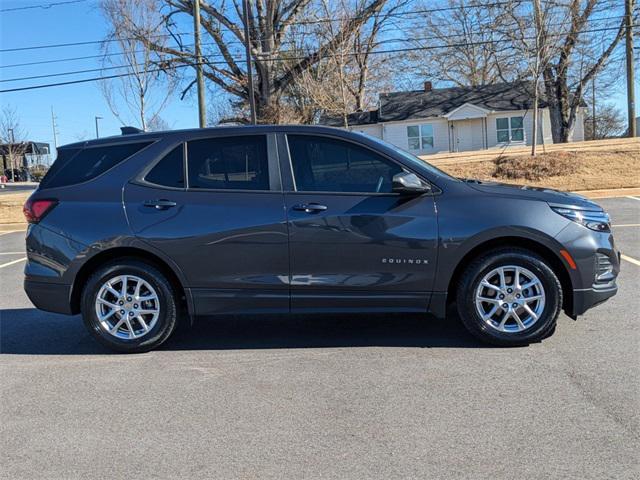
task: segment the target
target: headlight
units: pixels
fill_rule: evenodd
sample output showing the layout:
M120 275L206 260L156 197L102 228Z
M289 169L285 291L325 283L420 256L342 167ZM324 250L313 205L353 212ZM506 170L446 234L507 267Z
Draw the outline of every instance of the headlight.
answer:
M610 218L608 214L603 211L581 210L558 207L551 207L555 212L563 216L592 230L600 232L610 232Z

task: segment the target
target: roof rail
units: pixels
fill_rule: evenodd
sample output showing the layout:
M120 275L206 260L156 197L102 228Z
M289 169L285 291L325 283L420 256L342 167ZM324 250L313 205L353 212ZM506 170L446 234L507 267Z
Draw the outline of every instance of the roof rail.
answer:
M120 128L122 133L122 135L128 135L135 134L144 133L144 131L138 128L130 126L124 126Z

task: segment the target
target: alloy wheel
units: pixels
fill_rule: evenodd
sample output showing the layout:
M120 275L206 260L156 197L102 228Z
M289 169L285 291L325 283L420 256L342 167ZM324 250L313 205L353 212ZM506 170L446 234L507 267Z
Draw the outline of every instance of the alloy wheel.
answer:
M499 267L492 270L483 277L475 291L475 303L477 312L485 323L492 328L504 333L517 333L531 328L541 316L545 305L545 292L542 283L538 277L528 269L513 265Z
M137 276L131 275L119 275L104 282L98 292L95 303L95 311L101 327L108 333L120 339L134 339L142 337L152 330L159 318L160 308L159 298L154 288L148 282Z

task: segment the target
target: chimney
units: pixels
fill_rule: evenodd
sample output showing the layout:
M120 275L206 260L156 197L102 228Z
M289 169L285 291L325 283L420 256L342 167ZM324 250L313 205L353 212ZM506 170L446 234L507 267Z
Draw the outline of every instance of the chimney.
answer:
M426 92L430 92L432 89L432 82L430 81L425 81L424 84L424 91Z

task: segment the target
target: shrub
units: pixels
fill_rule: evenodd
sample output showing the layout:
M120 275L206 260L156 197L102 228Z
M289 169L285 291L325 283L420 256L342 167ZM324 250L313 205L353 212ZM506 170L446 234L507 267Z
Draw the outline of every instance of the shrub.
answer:
M500 157L494 160L494 171L492 176L496 178L519 179L523 179L531 181L537 181L552 177L567 175L577 172L579 164L574 152L553 152L553 153L541 154L534 157L529 156L509 157Z

